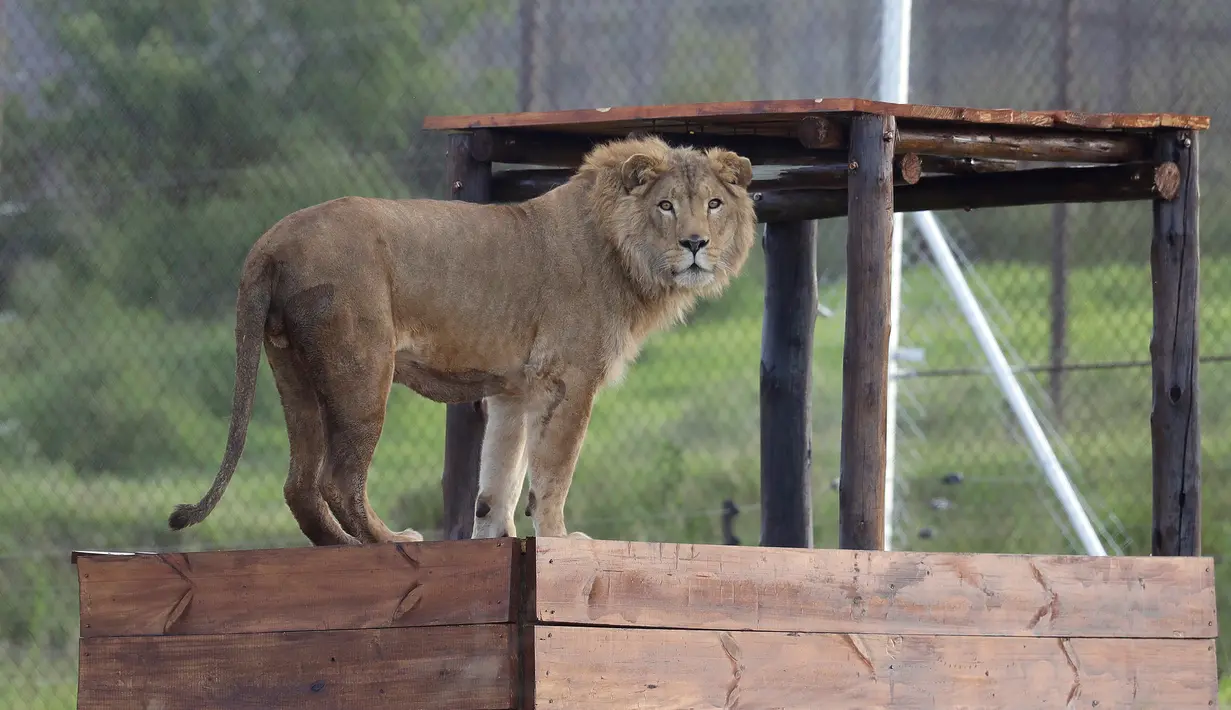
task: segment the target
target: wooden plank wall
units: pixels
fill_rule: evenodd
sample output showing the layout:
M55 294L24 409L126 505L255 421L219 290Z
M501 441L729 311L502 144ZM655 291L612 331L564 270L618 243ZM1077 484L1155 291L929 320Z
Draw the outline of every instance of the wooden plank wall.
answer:
M601 708L765 707L782 708L1008 707L1017 708L1215 708L1217 681L1214 641L1217 634L1212 559L1188 557L1099 557L943 554L833 550L772 550L742 547L538 539L535 572L535 696L538 707Z
M1212 559L1194 557L1077 557L790 549L553 539L503 539L353 547L128 555L82 554L76 560L81 589L79 705L82 709L248 707L505 710L516 708L622 709L711 708L1216 708L1217 680L1214 645L1217 630Z
M82 600L78 708L93 710L258 707L486 710L514 708L517 650L515 646L513 565L521 560L515 539L437 543L190 553L76 556Z

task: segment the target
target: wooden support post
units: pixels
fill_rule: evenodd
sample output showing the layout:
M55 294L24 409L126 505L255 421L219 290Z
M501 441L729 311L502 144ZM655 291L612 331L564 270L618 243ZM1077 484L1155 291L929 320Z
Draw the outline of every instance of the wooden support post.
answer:
M1153 311L1153 332L1150 346L1153 386L1151 425L1153 460L1153 516L1152 555L1196 556L1201 554L1201 507L1199 387L1198 382L1199 197L1198 174L1199 169L1197 133L1188 130L1159 133L1156 155L1179 166L1179 189L1173 201L1156 200L1153 205L1153 238L1151 248Z
M446 405L445 445L442 484L443 501L442 538L450 540L463 540L472 537L474 504L478 494L479 471L482 440L485 432L486 412L481 402Z
M762 546L811 548L813 542L811 508L811 363L814 327L817 314L816 247L814 222L767 223L763 243L766 265L762 352L760 375L760 438L761 456Z
M892 167L896 127L892 116L858 115L852 121L850 133L850 173L848 193L847 289L844 351L839 503L839 546L844 549L884 550L884 493L886 466L886 419L889 351L890 259L894 204Z
M485 427L485 414L480 402L447 405L445 436L445 452L442 479L442 491L444 500L442 528L446 539L468 539L472 531L474 506L478 491L480 453ZM471 134L451 134L449 138L446 172L451 199L482 203L490 202L491 162L475 160L471 152Z

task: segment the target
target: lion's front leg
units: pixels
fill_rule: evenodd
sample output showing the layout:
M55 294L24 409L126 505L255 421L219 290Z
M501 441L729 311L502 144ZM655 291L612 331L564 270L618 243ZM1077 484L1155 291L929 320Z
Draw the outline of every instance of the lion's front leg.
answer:
M596 386L571 385L564 390L564 396L548 405L543 412L532 412L531 417L537 417L534 435L529 442L530 473L531 481L527 513L532 517L536 536L589 538L583 533L567 533L564 517L564 507L582 445L589 424Z
M514 512L521 491L525 473L524 453L526 438L526 418L524 401L511 397L492 397L487 400L488 418L481 451L479 490L475 504L472 538L491 538L516 535Z

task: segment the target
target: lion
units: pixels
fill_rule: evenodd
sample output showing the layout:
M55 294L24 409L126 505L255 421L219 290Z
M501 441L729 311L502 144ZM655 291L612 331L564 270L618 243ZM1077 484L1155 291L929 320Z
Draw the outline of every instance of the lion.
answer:
M367 471L383 427L388 396L395 382L439 404L483 401L489 418L481 447L479 491L474 506L472 538L516 536L515 509L529 468L528 509L536 537L587 536L566 531L564 507L596 395L603 386L618 380L649 334L680 323L700 298L716 297L741 270L755 240L756 216L748 189L752 176L750 160L723 148L672 147L657 136L637 136L595 145L569 180L540 196L515 204L479 204L449 200L342 197L290 213L257 239L242 267L236 306L236 383L223 461L210 489L196 505L178 504L167 520L174 531L203 521L219 502L243 452L263 344L285 415L291 455L283 496L304 535L316 546L422 541L415 529L393 533L372 509L367 496Z

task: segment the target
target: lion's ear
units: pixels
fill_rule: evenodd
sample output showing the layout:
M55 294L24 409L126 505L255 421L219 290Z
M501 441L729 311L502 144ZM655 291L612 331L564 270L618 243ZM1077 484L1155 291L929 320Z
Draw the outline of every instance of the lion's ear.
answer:
M620 171L621 181L626 190L630 191L641 185L645 184L656 172L660 161L646 154L638 153L629 157L621 164Z
M719 150L711 153L711 160L716 174L721 180L744 188L748 187L752 179L752 167L749 159L727 150Z

